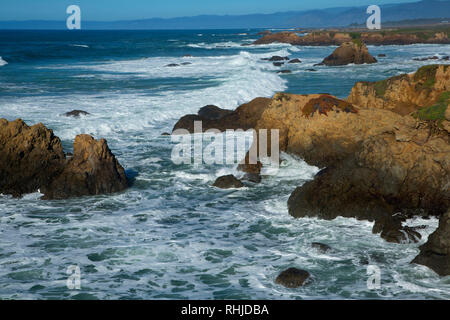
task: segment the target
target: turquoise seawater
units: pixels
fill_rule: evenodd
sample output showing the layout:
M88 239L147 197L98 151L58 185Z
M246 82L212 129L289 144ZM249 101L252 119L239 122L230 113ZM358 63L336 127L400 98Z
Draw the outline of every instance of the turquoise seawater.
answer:
M413 58L450 54L450 45L420 45L368 47L372 54L384 53L378 64L327 68L313 66L333 51L335 47L298 47L281 44L242 47L258 38L256 30L200 30L196 31L0 31L0 117L12 120L20 117L29 124L40 122L53 129L68 152L76 134L85 133L105 139L134 182L130 189L118 194L60 201L42 201L38 192L19 199L0 195L0 299L362 299L418 299L423 298L450 299L450 279L441 278L425 267L409 264L418 252L418 247L437 226L437 220L410 220L409 225L426 225L421 243L390 244L371 233L372 223L341 218L331 221L312 219L293 219L288 215L287 199L295 188L313 177L320 170L286 154L278 174L265 178L261 184L237 190L219 190L210 186L218 176L237 172L236 165L176 165L170 160L174 143L161 132L170 132L178 118L210 103L230 110L256 97L269 97L280 91L295 93L330 93L339 97L347 97L355 81L381 79L415 70L428 62L414 62ZM287 267L297 267L310 271L313 280L305 287L293 290L276 285L273 279ZM275 73L281 69L262 59L275 55L301 59L303 63L287 65L293 74L282 75ZM373 291L367 287L367 265L377 265L381 271L381 288ZM81 273L81 290L72 290L67 287L67 268L72 265L79 266ZM86 110L92 115L77 119L62 117L63 113L74 109ZM326 255L311 248L311 242L323 242L334 249ZM171 63L181 64L177 67L165 67Z

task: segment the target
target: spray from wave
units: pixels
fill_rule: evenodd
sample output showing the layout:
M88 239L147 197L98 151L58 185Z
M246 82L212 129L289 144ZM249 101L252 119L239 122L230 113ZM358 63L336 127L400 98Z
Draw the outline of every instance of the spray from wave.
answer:
M0 55L0 66L4 66L4 65L8 64L5 60L4 61Z

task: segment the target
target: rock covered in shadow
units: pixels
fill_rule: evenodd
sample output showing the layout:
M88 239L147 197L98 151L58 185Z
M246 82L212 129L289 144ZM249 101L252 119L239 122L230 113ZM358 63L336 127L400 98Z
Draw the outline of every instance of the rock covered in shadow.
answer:
M243 183L233 175L226 175L228 176L224 176L217 178L213 185L215 187L223 189L240 188L244 187Z
M234 111L230 110L224 109L218 107L214 105L209 105L202 107L198 112L198 116L210 120L217 120L222 118L227 115L231 114Z
M73 157L67 161L61 173L47 185L41 188L41 192L44 193L44 199L63 199L71 197L75 197L113 193L121 191L128 187L128 183L126 178L124 169L119 163L109 148L105 139L95 140L91 135L82 134L75 137Z
M450 210L440 217L439 225L436 231L429 236L428 240L424 245L420 247L420 254L411 262L426 266L434 271L441 276L446 276L450 275Z
M295 64L303 62L299 59L297 58L295 59L293 59L288 62L290 64Z
M64 116L69 117L79 118L81 115L86 116L91 114L87 112L82 110L74 110L63 114Z
M210 129L216 129L222 132L231 129L237 130L238 129L246 130L255 128L257 123L265 109L271 102L271 98L257 98L240 106L234 111L219 108L215 106L207 106L201 109L197 115L192 114L186 115L179 119L173 128L173 132L179 129L183 129L188 131L188 133L194 133L194 122L201 121L203 133L204 132Z
M295 268L290 268L278 274L280 275L275 280L276 283L288 288L298 288L304 285L306 281L310 278L310 274L307 271Z
M380 234L382 238L388 242L395 243L402 243L411 242L416 243L421 239L421 235L416 231L412 228L402 225L402 220L390 215L384 215L386 216L377 217L372 231L375 234Z

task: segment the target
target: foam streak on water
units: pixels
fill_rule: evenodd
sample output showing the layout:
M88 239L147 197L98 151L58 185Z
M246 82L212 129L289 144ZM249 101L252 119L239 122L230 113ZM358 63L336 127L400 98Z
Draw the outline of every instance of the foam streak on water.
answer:
M27 195L20 200L0 194L0 298L147 299L294 299L423 298L450 299L450 283L426 268L408 264L418 254L418 247L437 226L437 220L411 220L409 225L426 225L420 244L391 244L372 234L372 223L341 218L331 221L312 219L293 219L288 215L287 202L290 193L298 186L313 178L319 169L308 165L300 159L285 154L278 175L267 177L261 184L237 190L219 190L210 186L218 176L232 173L238 175L235 165L174 165L170 159L173 144L161 132L170 131L179 117L210 103L230 110L256 97L267 97L284 90L296 93L329 92L344 98L356 80L377 80L413 70L426 63L411 61L415 57L449 54L449 46L426 45L371 47L371 52L387 54L379 64L330 68L312 66L330 53L335 47L296 47L284 44L244 46L256 38L255 31L216 31L196 32L90 32L68 40L63 33L41 33L42 43L30 43L24 33L19 40L15 34L0 32L0 55L10 64L0 70L0 116L12 120L20 116L30 125L41 121L61 137L65 150L70 151L74 136L82 132L107 139L110 147L127 170L137 173L132 188L118 194L60 201L42 201L39 193ZM314 277L309 285L295 291L273 284L277 274L288 267L307 269ZM272 63L261 60L273 55L302 59L302 64L284 65L294 73L280 76ZM367 264L379 266L382 271L382 289L375 292L367 289ZM81 270L81 291L68 290L66 268L77 264ZM76 119L60 116L66 111L81 109L93 114ZM311 249L311 242L322 242L331 246L334 251L324 254Z

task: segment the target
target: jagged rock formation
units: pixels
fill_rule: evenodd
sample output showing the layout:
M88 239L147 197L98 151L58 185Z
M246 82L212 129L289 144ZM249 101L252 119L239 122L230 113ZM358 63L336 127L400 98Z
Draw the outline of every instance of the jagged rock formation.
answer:
M77 197L89 195L107 194L122 191L128 187L127 181L124 170L110 150L105 139L97 141L90 135L81 134L76 137L74 143L74 150L73 157L67 161L61 173L47 185L43 186L41 190L44 194L44 199L63 199L71 197Z
M41 186L46 184L60 172L61 168L61 164L65 158L60 139L54 135L52 130L48 129L40 123L30 127L24 123L21 119L9 122L5 119L0 119L0 193L5 194L11 194L15 196L19 196L37 191Z
M13 195L18 197L24 194L35 192L40 189L46 199L59 199L87 195L93 195L121 191L128 187L124 171L109 149L105 140L97 141L88 135L77 136L75 140L73 157L66 159L60 139L54 135L52 130L46 128L42 123L29 127L20 119L10 122L4 119L0 119L0 193Z
M324 59L321 64L328 66L338 66L350 64L366 64L364 63L370 64L378 62L368 51L367 47L362 41L353 40L342 44L329 56Z
M442 276L446 276L450 275L450 211L447 211L447 213L441 216L438 229L434 233L430 235L427 243L420 247L420 254L411 262L414 263L424 265L435 271L438 274Z
M418 69L415 73L401 75L384 80L375 82L359 82L355 84L347 100L351 103L363 107L385 109L404 115L410 114L420 108L434 105L443 93L450 91L450 67L447 65L429 65Z
M338 216L353 217L375 221L374 233L381 233L382 237L391 242L416 241L421 237L415 230L401 225L405 218L414 215L441 215L450 205L449 179L450 165L450 152L448 122L448 100L441 100L439 122L436 131L430 131L430 126L420 126L419 116L429 115L428 109L420 109L416 117L401 115L382 108L372 108L340 100L328 95L292 95L283 93L275 95L272 102L262 115L257 128L280 129L280 150L299 155L310 164L325 168L311 181L296 189L291 196L288 204L290 214L296 217L317 216L326 219L333 219ZM431 90L442 89L443 83L437 83ZM434 91L427 96L438 96ZM401 215L393 216L401 211Z

